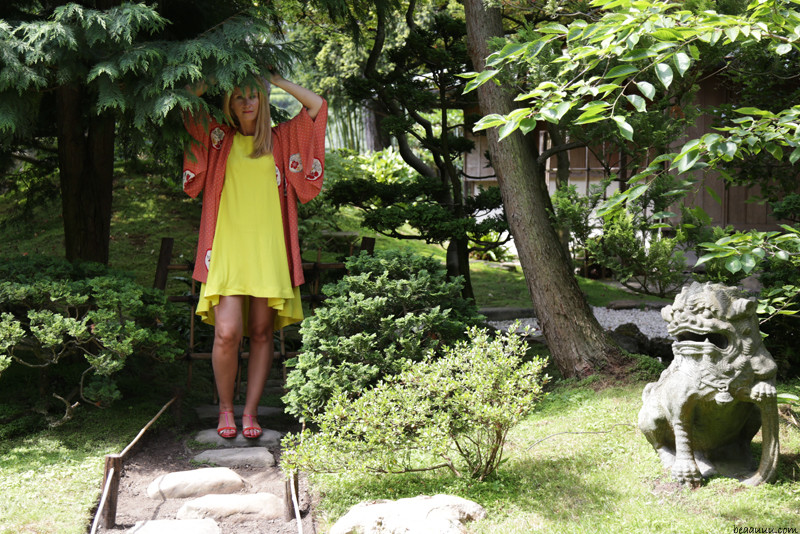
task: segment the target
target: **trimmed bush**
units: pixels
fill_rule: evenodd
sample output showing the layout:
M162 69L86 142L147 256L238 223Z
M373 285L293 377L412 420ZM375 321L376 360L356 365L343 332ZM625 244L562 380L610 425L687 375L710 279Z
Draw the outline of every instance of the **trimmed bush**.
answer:
M512 332L491 339L486 330L473 328L468 331L469 339L446 348L440 358L431 353L424 362L408 365L402 373L388 378L355 400L340 392L333 398L319 421L320 428L318 434L305 429L300 435L288 435L283 442L282 464L285 470L300 469L319 472L346 472L393 473L448 469L456 476L484 480L501 464L507 432L532 410L542 395L542 386L549 378L541 373L546 362L538 357L524 364L523 359L528 348L523 338Z
M125 366L130 356L147 356L164 361L171 360L182 352L183 342L163 324L171 324L178 310L168 303L163 292L140 286L129 276L111 271L98 264L71 264L63 260L40 257L20 257L3 260L0 266L0 374L13 364L36 368L50 368L50 376L59 376L87 402L98 405L107 405L120 397L114 378ZM69 406L73 393L48 391ZM77 379L72 376L71 364L83 360L83 370Z
M301 327L302 345L300 356L286 363L292 369L287 378L288 394L283 398L288 412L308 422L322 412L328 400L338 394L355 397L384 378L398 373L410 362L420 362L428 351L439 352L441 345L463 338L467 327L482 322L474 302L461 298L461 279L448 280L443 266L434 258L418 256L408 252L377 252L372 256L365 253L349 258L346 263L348 274L338 283L326 285L322 291L328 298L314 316L306 319Z

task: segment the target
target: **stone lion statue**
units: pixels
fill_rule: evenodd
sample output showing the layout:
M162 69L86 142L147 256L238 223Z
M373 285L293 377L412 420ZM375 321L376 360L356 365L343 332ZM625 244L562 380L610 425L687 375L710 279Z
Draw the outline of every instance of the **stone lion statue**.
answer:
M662 315L668 324L668 331L675 339L673 346L674 360L655 383L647 384L643 392L643 405L639 414L639 427L659 455L664 465L679 482L698 485L703 477L718 474L737 478L750 486L771 481L776 473L779 451L775 379L777 366L763 344L758 324L755 299L745 297L735 288L709 283L694 283L683 288L672 305L662 308ZM756 469L749 443L761 427L763 446L760 464Z

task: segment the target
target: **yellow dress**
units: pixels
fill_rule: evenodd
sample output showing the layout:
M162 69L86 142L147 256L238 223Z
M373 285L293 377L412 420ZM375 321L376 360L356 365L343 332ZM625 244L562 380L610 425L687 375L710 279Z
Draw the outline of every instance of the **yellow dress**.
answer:
M212 248L207 282L201 285L200 296L196 313L208 324L214 324L214 308L219 302L219 296L246 295L268 299L268 305L277 310L274 327L276 331L289 324L302 321L303 317L299 288L292 286L287 259L274 160L272 154L255 159L249 157L253 148L253 137L236 133L228 160ZM243 315L244 332L247 336L249 298L245 300Z

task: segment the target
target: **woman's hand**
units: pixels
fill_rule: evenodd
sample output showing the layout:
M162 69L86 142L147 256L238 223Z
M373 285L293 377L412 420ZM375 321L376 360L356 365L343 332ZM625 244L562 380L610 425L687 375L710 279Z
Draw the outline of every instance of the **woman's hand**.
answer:
M185 85L185 89L196 96L201 96L205 93L208 88L208 84L203 80L198 81L193 84Z
M278 73L272 70L272 68L269 68L269 82L274 85L278 85L283 80L282 76Z

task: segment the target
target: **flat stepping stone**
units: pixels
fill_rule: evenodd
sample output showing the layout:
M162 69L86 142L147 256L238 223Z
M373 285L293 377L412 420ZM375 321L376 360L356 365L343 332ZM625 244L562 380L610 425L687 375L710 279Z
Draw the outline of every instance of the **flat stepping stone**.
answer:
M362 502L350 509L347 514L338 520L329 531L330 534L350 534L354 532L369 534L395 532L407 534L462 534L466 531L464 523L485 518L486 510L476 503L456 496L446 495L435 495L401 499L394 501L383 500Z
M196 413L200 419L212 419L216 420L219 416L219 407L216 405L202 405L195 408ZM258 406L258 417L275 417L284 415L284 411L282 408L263 406ZM234 415L237 421L237 425L241 423L241 417L243 413L243 405L236 405L234 408Z
M263 428L262 435L258 438L253 439L244 437L240 428L236 437L231 439L222 438L217 432L216 428L201 430L194 439L200 443L212 445L219 447L235 448L248 447L257 447L278 448L283 434L277 431Z
M244 479L227 467L215 467L169 473L158 477L150 483L147 489L147 495L152 499L164 500L174 498L185 498L198 497L209 494L232 493L242 490L247 486Z
M207 450L195 456L193 460L203 463L207 462L218 466L231 467L242 467L246 466L259 467L272 467L276 465L274 457L270 451L264 447L252 447L248 448Z
M285 505L282 499L271 493L258 493L254 494L219 495L213 494L204 496L185 503L178 511L176 517L181 520L212 518L220 520L235 514L247 514L249 518L256 518L265 520L282 518L285 510Z
M221 530L216 521L212 519L199 519L195 520L154 520L138 521L133 528L126 531L126 534L221 534Z

